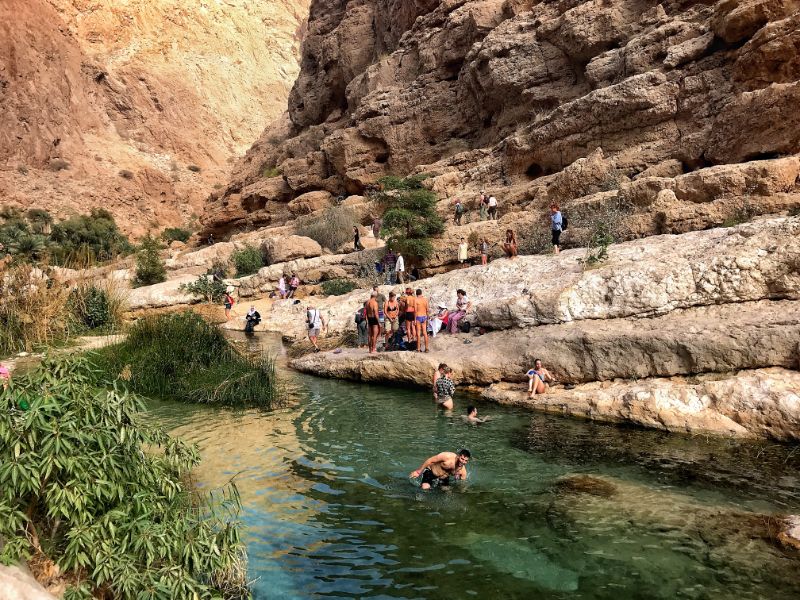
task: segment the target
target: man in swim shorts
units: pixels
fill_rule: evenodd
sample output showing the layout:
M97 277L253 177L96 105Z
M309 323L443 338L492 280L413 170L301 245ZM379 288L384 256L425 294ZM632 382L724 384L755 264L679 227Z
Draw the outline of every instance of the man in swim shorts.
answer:
M409 474L411 478L421 477L420 486L423 490L428 490L435 486L449 486L452 480L458 481L467 479L467 471L465 467L471 457L470 450L462 449L457 452L443 452L429 458L416 470Z
M405 292L405 317L407 333L407 339L410 344L416 339L416 300L412 288L407 288Z
M369 345L369 353L376 353L377 340L380 331L379 310L377 299L377 292L373 291L366 305L366 314L368 327Z
M415 301L416 315L417 347L417 352L422 352L422 341L424 337L425 347L424 352L429 352L429 341L427 329L428 313L428 300L422 294L422 290L417 288Z

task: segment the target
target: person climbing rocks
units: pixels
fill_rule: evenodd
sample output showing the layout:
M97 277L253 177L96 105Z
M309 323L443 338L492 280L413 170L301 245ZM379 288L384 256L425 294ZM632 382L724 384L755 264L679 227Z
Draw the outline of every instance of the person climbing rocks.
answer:
M456 452L442 452L425 460L419 469L411 472L410 477L415 479L421 476L420 485L421 489L428 490L435 486L447 487L454 481L465 480L468 475L466 467L471 458L471 452L467 449L461 449Z
M497 220L498 216L498 204L497 200L494 196L490 196L488 200L488 214L490 219Z
M479 218L481 222L487 220L489 198L483 190L481 190L479 198Z
M514 259L517 255L518 247L515 234L512 229L506 229L506 236L505 241L503 244L503 249L505 253L507 258Z
M454 216L454 224L460 226L462 217L464 213L464 207L460 199L456 199L455 203Z
M530 397L532 397L536 394L541 394L546 392L548 388L547 382L555 382L555 379L549 371L542 366L542 361L539 359L535 359L534 364L534 368L530 369L526 374L529 379L528 392Z
M560 251L560 238L562 231L563 220L559 205L555 203L550 205L551 216L550 214L551 225L552 243L554 250L554 254L558 254Z
M354 240L354 251L359 251L364 249L364 247L360 240L360 232L358 226L353 226Z

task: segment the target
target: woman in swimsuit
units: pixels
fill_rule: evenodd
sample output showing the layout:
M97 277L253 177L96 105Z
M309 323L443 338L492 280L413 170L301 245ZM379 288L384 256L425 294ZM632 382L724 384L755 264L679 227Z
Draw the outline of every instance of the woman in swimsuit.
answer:
M517 243L516 238L514 233L512 229L507 229L506 234L506 239L503 248L508 258L512 259L517 256Z
M553 382L556 380L549 371L542 366L542 362L540 359L536 359L534 368L529 370L527 373L529 380L528 392L531 398L535 394L541 394L546 392L548 388L547 382Z

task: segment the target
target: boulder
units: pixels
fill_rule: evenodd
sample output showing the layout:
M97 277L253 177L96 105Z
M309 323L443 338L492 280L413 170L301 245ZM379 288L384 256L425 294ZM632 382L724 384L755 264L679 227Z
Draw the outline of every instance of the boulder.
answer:
M329 192L321 190L306 193L298 196L288 203L288 207L292 214L297 216L309 214L332 205L333 195Z
M262 250L266 262L270 265L287 262L295 259L316 257L322 255L322 249L319 243L312 239L307 237L295 235L275 237L266 238L262 245Z

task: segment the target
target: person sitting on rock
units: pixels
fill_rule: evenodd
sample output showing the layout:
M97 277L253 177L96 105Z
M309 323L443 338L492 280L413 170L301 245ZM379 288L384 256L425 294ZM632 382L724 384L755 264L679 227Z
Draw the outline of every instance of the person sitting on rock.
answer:
M510 259L514 259L517 255L517 250L518 248L515 234L512 229L507 229L505 241L503 245L503 249L506 255Z
M431 326L431 333L434 338L441 331L442 327L447 327L449 320L449 312L446 306L439 303L436 314L432 317L430 322Z
M300 280L297 276L296 273L292 273L292 276L289 283L289 291L286 298L294 298L296 291L300 285Z
M251 305L247 314L245 317L246 320L245 333L254 333L254 327L260 323L261 319L260 313L256 309L254 305Z
M466 291L458 288L457 295L456 310L449 315L449 330L452 335L458 332L458 324L460 320L464 318L471 307L471 303L467 299Z
M442 452L425 460L421 466L410 474L411 478L421 477L420 486L423 490L428 490L435 486L449 487L451 480L464 480L469 476L465 467L471 457L470 451L466 449L461 449L456 452Z
M536 394L542 394L546 392L548 388L547 382L555 382L555 379L549 371L542 366L542 361L539 359L535 359L533 368L526 373L529 379L529 384L528 388L529 396L532 397Z

